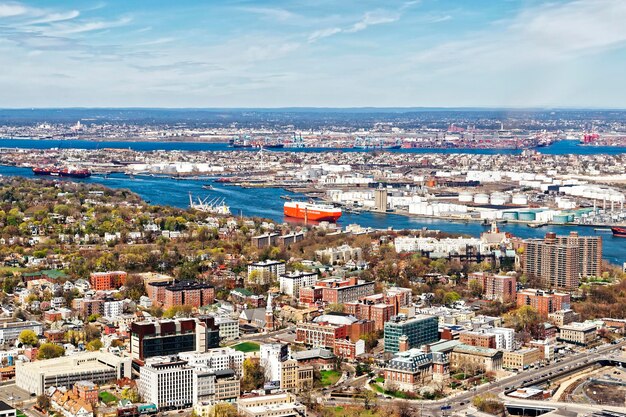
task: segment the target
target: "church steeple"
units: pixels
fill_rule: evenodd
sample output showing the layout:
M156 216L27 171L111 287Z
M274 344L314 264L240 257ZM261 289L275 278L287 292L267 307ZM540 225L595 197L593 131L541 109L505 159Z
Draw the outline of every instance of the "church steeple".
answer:
M265 315L265 329L267 332L275 330L275 326L274 313L272 302L272 294L271 291L268 295L266 308Z

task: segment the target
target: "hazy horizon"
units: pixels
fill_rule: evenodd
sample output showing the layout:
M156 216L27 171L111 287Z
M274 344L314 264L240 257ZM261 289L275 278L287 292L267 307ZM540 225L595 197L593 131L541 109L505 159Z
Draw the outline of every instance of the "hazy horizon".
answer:
M231 109L347 108L626 109L626 79L622 76L626 69L626 2L619 0L522 0L461 2L454 0L342 0L226 0L218 2L152 0L148 9L140 3L117 0L0 1L1 108L206 108Z

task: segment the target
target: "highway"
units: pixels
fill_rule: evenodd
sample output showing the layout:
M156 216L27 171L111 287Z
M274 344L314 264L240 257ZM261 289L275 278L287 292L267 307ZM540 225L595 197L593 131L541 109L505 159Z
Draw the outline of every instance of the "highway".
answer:
M442 416L441 406L452 406L444 415L449 415L466 409L471 403L472 398L481 394L492 393L501 397L506 404L559 408L574 411L580 410L582 412L593 410L612 409L611 407L601 406L579 405L571 403L562 403L547 401L519 400L503 396L504 391L521 387L525 385L532 385L534 381L540 380L547 377L556 379L559 375L567 373L569 369L600 359L607 358L609 353L620 349L626 345L626 340L616 344L599 347L595 352L587 352L576 354L564 359L557 363L553 363L542 368L528 370L475 388L438 401L424 401L414 400L410 401L416 409L422 410L422 416ZM362 400L340 399L331 398L325 402L329 405L334 405L362 403ZM379 403L391 404L399 400L395 399L379 399ZM620 408L614 407L617 411Z

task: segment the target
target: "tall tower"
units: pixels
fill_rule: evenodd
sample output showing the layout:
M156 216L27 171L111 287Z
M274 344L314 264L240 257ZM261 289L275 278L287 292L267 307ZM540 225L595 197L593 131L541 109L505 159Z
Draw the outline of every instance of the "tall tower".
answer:
M272 303L272 294L268 292L268 296L265 314L265 331L269 332L275 330L275 326L274 313Z
M387 188L383 188L382 184L379 184L379 187L374 191L375 203L375 209L380 212L386 212L388 207L387 194Z

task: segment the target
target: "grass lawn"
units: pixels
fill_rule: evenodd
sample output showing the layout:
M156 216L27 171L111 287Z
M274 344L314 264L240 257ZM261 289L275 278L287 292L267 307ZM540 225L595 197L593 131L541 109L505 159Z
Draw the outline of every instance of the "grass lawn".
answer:
M384 383L384 377L379 377L375 378L375 381L379 383Z
M354 410L358 410L359 417L377 417L381 415L378 411L372 410L365 410L361 407L348 407L336 406L334 407L325 407L326 410L331 410L333 417L351 417L355 415Z
M16 416L19 417L26 417L26 415L20 410L16 410Z
M111 402L115 402L119 399L117 397L110 393L106 391L102 391L104 392L100 392L99 396L100 400L106 404L113 403Z
M321 384L324 386L329 386L334 384L338 381L342 374L338 371L332 370L326 370L324 371L320 371L321 377Z
M232 348L238 351L246 353L251 352L259 351L261 346L257 343L253 342L243 342L233 346L232 347Z

